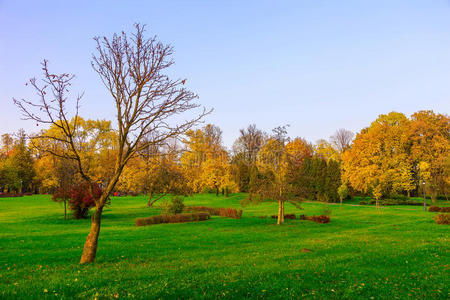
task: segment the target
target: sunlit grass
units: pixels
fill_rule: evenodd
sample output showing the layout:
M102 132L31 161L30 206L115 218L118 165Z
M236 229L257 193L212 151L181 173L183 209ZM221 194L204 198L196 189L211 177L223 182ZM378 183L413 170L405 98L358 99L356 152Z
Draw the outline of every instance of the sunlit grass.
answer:
M449 295L449 226L434 224L433 219L434 213L424 212L421 207L383 207L379 212L372 206L346 206L332 205L332 222L328 224L317 224L309 221L287 220L284 226L274 226L275 220L257 216L269 216L278 212L275 202L246 206L241 220L216 217L204 222L134 227L134 219L160 213L158 208L147 208L145 197L115 197L104 214L96 263L84 267L78 264L83 244L89 229L89 220L63 220L63 208L50 200L50 196L33 196L21 198L0 198L0 298L41 298L45 297L66 298L109 298L124 297L147 298L284 298L347 298L351 299L436 298L448 299ZM234 194L229 198L212 195L198 195L186 198L186 205L197 205L240 208L244 194ZM287 204L286 213L307 214L320 214L324 203L303 203L303 211Z

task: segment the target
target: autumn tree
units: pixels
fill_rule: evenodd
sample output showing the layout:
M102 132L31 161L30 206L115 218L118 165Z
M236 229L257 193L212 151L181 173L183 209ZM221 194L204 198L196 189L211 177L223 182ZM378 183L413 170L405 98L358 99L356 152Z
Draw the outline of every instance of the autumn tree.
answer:
M193 192L199 192L210 189L215 191L218 196L220 188L228 189L232 184L230 169L230 161L229 156L222 144L222 132L218 126L208 124L201 129L194 130L187 132L187 137L184 142L186 148L183 153L180 159L188 185Z
M58 140L65 145L63 153L53 153L74 160L82 178L87 184L89 191L95 202L95 211L91 218L91 229L83 249L80 264L89 263L95 260L103 210L110 194L116 185L126 165L138 152L149 144L160 144L170 138L181 135L198 123L209 112L204 109L195 117L180 122L179 115L200 107L194 102L197 97L194 93L185 88L185 80L172 80L165 72L174 63L172 59L173 48L158 41L156 37L145 38L145 26L137 24L134 33L129 37L124 31L121 35L114 34L112 38L95 38L97 45L97 51L92 60L92 66L111 95L116 111L116 121L117 147L114 153L114 166L109 178L103 181L104 189L97 199L94 194L95 180L86 172L87 162L81 158L83 145L79 140L79 104L81 96L75 98L75 109L73 118L69 118L67 94L74 76L67 74L52 74L48 69L47 60L43 62L44 79L42 84L34 77L29 82L39 96L37 101L20 100L14 99L15 104L20 108L25 118L40 124L55 125L61 134L56 136L48 135L39 135L40 139ZM143 143L143 137L151 133L155 133L150 140Z
M448 163L450 150L450 122L448 116L440 114L436 114L432 111L420 111L412 114L410 125L410 134L412 142L411 149L411 159L416 167L418 178L418 184L425 182L426 187L430 192L434 203L438 193L447 194L449 183L450 172Z
M273 134L265 143L258 153L256 163L259 174L257 187L255 193L262 199L270 199L278 202L278 212L277 225L284 223L285 205L286 201L298 201L299 199L295 194L295 190L290 179L289 172L289 165L294 160L289 156L293 153L288 152L285 145L290 142L287 136L286 126L281 126L273 129Z
M367 128L358 133L353 143L351 148L344 152L342 156L343 181L349 183L355 190L367 193L371 193L377 200L377 204L381 196L410 190L414 189L413 174L413 168L409 153L410 151L410 139L409 128L410 124L408 118L400 113L392 112L386 115L381 115Z

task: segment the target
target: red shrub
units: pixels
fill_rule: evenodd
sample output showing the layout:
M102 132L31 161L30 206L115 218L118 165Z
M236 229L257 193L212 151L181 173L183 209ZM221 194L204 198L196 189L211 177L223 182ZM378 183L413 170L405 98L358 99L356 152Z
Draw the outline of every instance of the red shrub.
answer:
M182 214L168 215L156 215L151 217L145 218L135 218L135 226L143 226L156 224L167 223L178 223L198 221L202 221L210 219L210 214L206 212L201 212L197 213Z
M186 209L188 211L192 211L207 212L211 215L226 217L234 218L236 219L240 219L242 215L242 210L238 210L233 208L217 208L201 206L191 206Z
M441 210L441 208L437 206L433 206L435 205L431 206L428 208L429 213L430 212L440 212Z
M330 221L330 217L324 215L320 215L318 216L313 216L309 219L311 220L318 223L329 223Z
M233 208L219 208L219 216L226 217L234 218L236 219L240 219L242 215L242 210L238 210Z
M70 208L72 211L75 218L78 219L86 218L88 214L90 208L95 207L95 203L94 196L96 200L99 199L102 193L102 189L96 184L94 185L93 190L94 197L90 193L88 184L84 183L80 184L76 184L72 186L68 194L70 198L69 203Z
M190 206L186 208L186 211L192 211L207 212L211 215L219 216L219 208L215 208L202 206Z
M296 219L296 218L295 214L285 214L284 217L286 219ZM271 215L271 218L276 219L278 219L278 215Z
M430 206L428 210L430 212L450 212L450 207L442 207L434 206Z

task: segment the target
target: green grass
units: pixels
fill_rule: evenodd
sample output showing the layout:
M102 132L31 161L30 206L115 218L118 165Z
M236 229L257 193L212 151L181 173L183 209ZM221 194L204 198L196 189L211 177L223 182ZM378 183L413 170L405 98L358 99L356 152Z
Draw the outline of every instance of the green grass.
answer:
M275 220L255 217L276 214L276 203L266 203L244 207L243 218L239 220L216 217L204 222L134 227L134 219L160 213L158 208L147 208L145 197L120 197L112 199L112 204L104 211L96 263L82 266L78 264L84 241L89 230L89 220L63 220L63 208L44 195L19 198L0 198L0 298L123 298L254 298L367 299L424 298L449 299L449 226L434 224L433 219L434 213L424 212L421 207L384 207L379 212L372 206L331 205L332 223L319 224L309 221L287 220L284 226L274 226ZM235 194L229 198L204 195L186 198L186 204L238 208L245 194ZM323 203L304 203L302 212L290 205L286 205L286 213L307 214L320 214ZM312 252L301 252L304 247Z

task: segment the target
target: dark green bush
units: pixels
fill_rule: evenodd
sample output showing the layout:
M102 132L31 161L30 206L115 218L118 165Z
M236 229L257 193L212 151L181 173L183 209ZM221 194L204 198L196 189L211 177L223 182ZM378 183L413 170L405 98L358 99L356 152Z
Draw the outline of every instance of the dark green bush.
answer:
M185 207L183 200L183 198L176 196L171 199L171 202L168 206L167 212L170 214L178 214L182 213Z

